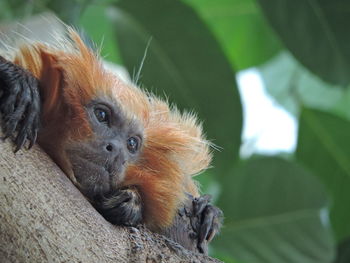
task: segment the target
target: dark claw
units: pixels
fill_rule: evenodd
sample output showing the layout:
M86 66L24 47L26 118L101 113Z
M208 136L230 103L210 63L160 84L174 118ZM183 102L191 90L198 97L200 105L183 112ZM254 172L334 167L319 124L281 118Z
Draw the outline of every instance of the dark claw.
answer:
M32 127L32 132L30 134L29 139L30 143L28 147L28 150L32 148L37 138L38 128L36 127Z
M26 140L26 135L25 130L21 130L21 131L17 136L15 140L15 143L16 147L14 151L15 153L19 151L24 144Z
M135 226L141 223L142 217L142 207L141 198L136 188L127 188L125 189L119 189L111 193L106 194L97 201L95 203L96 208L105 218L107 220L113 224L131 226Z
M11 138L15 145L15 152L22 148L26 141L30 141L28 149L32 147L36 140L39 127L40 111L40 107L39 82L31 73L17 65L16 65L0 56L0 105L1 125L4 135L3 139Z
M206 211L205 210L205 214L203 214L201 225L199 231L199 235L198 240L199 244L203 243L207 238L208 234L211 229L213 220L214 219L214 215L213 213L209 213ZM206 210L208 210L208 206L207 208Z

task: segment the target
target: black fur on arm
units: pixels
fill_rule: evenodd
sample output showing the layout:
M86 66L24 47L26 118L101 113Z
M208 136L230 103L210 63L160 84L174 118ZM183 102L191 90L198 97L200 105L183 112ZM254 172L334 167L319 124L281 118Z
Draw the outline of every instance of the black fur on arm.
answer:
M117 189L101 196L95 198L92 202L96 209L108 221L113 224L118 225L132 226L136 226L142 222L142 201L140 196L136 188L131 187L127 188Z
M166 229L155 231L182 245L185 248L192 251L207 254L208 252L208 244L219 231L221 227L223 219L223 214L221 210L210 203L211 199L211 195L204 195L196 198L188 194L188 197L183 207L180 207L171 226ZM92 203L99 212L106 220L115 225L136 226L142 223L142 200L136 188L132 188L117 189L105 194L93 197Z
M16 146L15 151L16 152L25 144L28 139L30 148L32 147L36 140L40 122L40 114L41 104L39 90L39 82L30 72L0 56L0 110L1 120L0 124L4 135L4 139L11 138Z

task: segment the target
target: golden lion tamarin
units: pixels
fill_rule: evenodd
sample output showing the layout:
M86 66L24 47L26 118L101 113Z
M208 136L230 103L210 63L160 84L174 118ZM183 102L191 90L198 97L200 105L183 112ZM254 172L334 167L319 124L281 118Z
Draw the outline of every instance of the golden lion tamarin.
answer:
M37 139L39 144L61 168L98 211L109 221L114 224L134 226L141 222L153 231L163 233L174 225L176 214L189 198L193 199L193 217L198 218L193 227L197 235L199 248L203 253L203 242L211 240L218 230L220 223L221 210L209 204L208 196L200 197L192 176L207 168L211 160L210 143L204 138L202 130L194 115L186 113L182 114L162 100L132 85L124 83L115 75L104 68L98 56L86 46L75 31L67 28L68 36L60 39L55 46L42 43L26 42L9 54L1 53L0 60L0 111L2 119L1 125L6 138L11 137L18 151L28 140L31 147Z

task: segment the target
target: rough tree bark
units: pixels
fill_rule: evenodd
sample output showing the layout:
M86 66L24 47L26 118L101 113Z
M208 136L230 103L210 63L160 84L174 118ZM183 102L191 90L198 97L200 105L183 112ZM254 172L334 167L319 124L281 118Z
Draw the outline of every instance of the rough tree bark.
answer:
M89 203L70 181L39 147L35 146L31 151L22 150L15 154L10 143L0 141L0 262L81 262L85 263L90 262L220 262L200 254L190 252L160 235L154 234L143 228L140 229L114 226L107 222Z

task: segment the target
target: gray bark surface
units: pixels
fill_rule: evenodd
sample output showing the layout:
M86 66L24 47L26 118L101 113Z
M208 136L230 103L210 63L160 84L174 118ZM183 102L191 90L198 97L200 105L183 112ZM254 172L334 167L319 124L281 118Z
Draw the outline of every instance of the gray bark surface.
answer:
M38 146L34 146L31 151L21 150L15 154L9 141L4 142L0 141L0 263L15 262L80 262L84 263L93 262L213 262L220 261L187 250L160 235L154 234L143 228L140 229L114 226L107 222L90 204L73 184Z

